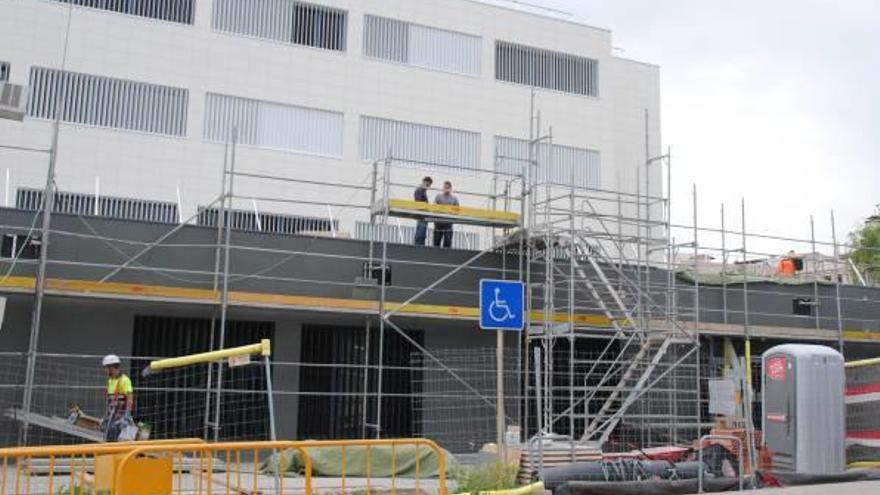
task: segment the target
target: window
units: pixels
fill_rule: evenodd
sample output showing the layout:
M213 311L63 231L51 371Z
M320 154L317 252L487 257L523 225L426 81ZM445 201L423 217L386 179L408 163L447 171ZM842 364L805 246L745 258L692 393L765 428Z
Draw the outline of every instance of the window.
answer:
M500 41L496 41L496 79L502 81L588 96L598 96L598 60Z
M34 260L39 258L40 244L39 240L32 239L29 235L17 234L4 234L0 243L0 258L5 259L25 259Z
M386 18L367 15L365 19L364 34L364 51L366 56L426 68L461 74L479 75L481 71L481 39L475 36L423 26Z
M338 221L325 218L306 217L271 213L256 213L252 211L238 210L232 210L230 217L233 230L279 234L298 234L322 232L334 232L338 230ZM216 227L220 212L218 208L205 208L200 208L197 222L199 226Z
M360 122L360 155L362 159L371 161L388 158L389 150L395 159L414 164L423 168L438 167L450 167L475 170L480 168L480 133L363 116Z
M0 82L4 82L9 81L10 78L11 68L10 64L7 62L0 61Z
M212 24L214 30L287 43L337 51L345 51L347 38L347 11L293 0L216 0L214 6Z
M53 212L65 214L103 217L126 220L144 221L158 223L178 223L180 218L176 203L138 199L104 196L97 197L93 194L77 193L56 191ZM16 196L16 208L33 211L37 211L43 208L43 189L18 188Z
M813 308L817 305L812 298L794 298L792 301L792 314L798 316L813 316Z
M337 157L342 155L343 127L343 117L342 113L209 93L207 97L204 133L204 139L214 142L226 142L230 140L233 127L237 128L239 143L269 149L317 154Z
M536 146L537 178L538 183L549 183L567 186L573 185L585 188L595 188L601 185L600 178L601 163L599 151L559 145L553 145L551 157L549 144L544 143ZM515 175L521 175L529 159L529 141L525 140L496 136L495 141L496 152L498 156L496 163L497 171Z
M65 3L137 16L185 24L193 24L195 5L195 0L53 0L61 3Z
M177 136L184 136L186 132L188 93L186 89L172 87L38 67L32 67L30 74L28 115L36 118L53 119L60 113L61 120L82 124Z

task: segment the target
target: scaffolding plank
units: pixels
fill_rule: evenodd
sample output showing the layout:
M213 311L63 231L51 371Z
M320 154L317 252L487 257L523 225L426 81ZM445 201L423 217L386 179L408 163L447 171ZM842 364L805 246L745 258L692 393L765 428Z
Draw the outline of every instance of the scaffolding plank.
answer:
M401 199L388 199L387 204L380 202L374 205L374 214L384 214L387 208L389 216L396 217L430 221L447 221L452 223L493 227L519 227L520 217L518 213L496 210L448 205L440 205Z
M103 442L103 434L98 431L90 430L71 424L66 418L52 417L32 412L28 414L29 420L29 424L41 427L80 438L94 442ZM5 416L16 421L25 422L25 413L19 409L10 409L5 412Z

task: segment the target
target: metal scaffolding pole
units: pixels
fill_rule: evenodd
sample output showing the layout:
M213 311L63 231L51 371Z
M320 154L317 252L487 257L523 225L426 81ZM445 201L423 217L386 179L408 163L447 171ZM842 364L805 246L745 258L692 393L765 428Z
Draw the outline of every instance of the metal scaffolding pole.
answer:
M52 139L49 151L49 159L43 197L42 221L40 239L39 262L35 279L35 291L30 330L22 405L24 419L22 423L19 438L21 445L27 445L28 441L38 347L41 326L42 308L45 295L46 275L50 242L51 218L55 203L55 179L61 118L66 112L68 97L67 91L59 84L55 91L55 108L60 110L55 113L52 130ZM61 71L65 71L66 67L73 10L72 2L68 7L62 55Z
M845 346L844 324L841 297L841 276L838 264L840 255L837 241L836 226L834 210L832 209L830 213L832 235L835 263L835 291L836 313L838 336L838 349L841 354L844 354Z
M230 149L229 178L229 189L223 204L222 214L217 221L225 223L224 242L224 255L221 291L221 310L220 319L218 349L224 349L228 320L229 290L228 291L231 250L231 239L235 173L238 133L237 127L233 125ZM220 437L221 421L221 410L224 366L223 361L218 361L217 368L217 380L214 409L214 441L218 442Z
M382 432L382 410L383 388L385 326L390 315L385 312L387 294L386 287L388 244L388 236L384 235L383 228L382 243L382 253L379 284L380 288L379 313L379 336L377 350L378 356L377 367L377 396L376 413L374 426L376 438L381 438ZM387 220L389 216L389 211L391 160L393 149L389 149L388 156L384 163L384 171L382 183L383 225L387 225Z
M532 360L530 350L532 327L532 315L533 299L531 273L533 218L534 213L532 187L533 166L535 142L535 90L532 86L530 93L529 122L529 135L528 158L525 165L523 187L524 193L522 209L523 213L522 221L526 226L520 233L519 239L520 245L520 260L521 270L524 269L525 291L525 297L524 306L526 315L524 331L519 344L520 349L519 353L523 378L522 389L523 400L520 407L522 414L522 440L527 441L529 437L529 403L531 387L529 385L532 376L530 372Z
M726 223L724 203L721 203L720 211L721 219L721 252L722 260L721 279L722 301L722 318L724 324L728 324L728 292L727 273L728 253L726 239Z
M217 232L215 250L214 274L212 284L212 289L215 294L218 292L220 280L220 268L222 253L224 225L225 222L221 220L219 211L218 209L217 226ZM204 427L203 434L203 438L208 438L211 425L211 394L213 386L213 378L214 364L209 362L207 365L207 371L205 393ZM221 198L225 201L228 168L229 150L230 144L228 140L224 145L223 167L221 176ZM214 351L217 322L216 309L211 318L209 337L209 350Z
M696 335L696 384L697 406L696 413L698 434L702 434L702 385L701 372L702 356L700 339L701 331L701 315L699 269L699 248L698 207L697 186L693 184L693 238L694 260L694 314L693 318Z
M549 139L545 177L545 190L544 223L543 227L545 242L544 265L544 311L543 318L545 351L544 368L544 417L543 422L549 435L552 417L554 385L553 380L554 376L555 340L553 316L556 310L554 302L555 296L555 265L554 246L556 242L552 228L552 210L551 206L552 188L551 183L548 179L550 171L553 170L553 130L551 125L549 129Z
M373 161L372 166L370 200L370 231L368 237L368 259L363 271L364 280L367 284L372 277L375 254L375 239L377 234L375 206L377 201L378 181L378 161ZM373 426L369 422L369 408L370 358L371 323L368 316L365 320L364 353L364 366L362 412L362 423L361 434L362 438L367 438L367 430ZM377 312L378 319L382 320L382 308L378 307ZM381 305L381 299L377 302Z
M745 340L745 358L746 388L744 396L747 444L751 465L755 467L757 458L755 442L753 412L753 397L751 351L751 334L749 314L748 286L747 239L745 198L741 202L741 214L743 265L743 324Z
M569 252L568 295L568 310L567 314L569 330L569 376L568 380L569 396L569 435L573 440L575 437L575 347L576 342L575 333L575 308L576 304L575 285L575 269L577 252L575 240L577 234L575 216L576 203L575 194L575 172L573 166L570 177L571 185L570 189L569 218ZM576 455L574 442L570 442L570 458L572 463L576 462Z
M812 269L813 271L813 300L812 304L815 309L814 321L816 330L821 330L821 318L820 314L821 310L821 303L819 289L818 274L817 270L818 266L818 256L816 244L815 229L814 217L811 213L810 218L811 248L813 263Z

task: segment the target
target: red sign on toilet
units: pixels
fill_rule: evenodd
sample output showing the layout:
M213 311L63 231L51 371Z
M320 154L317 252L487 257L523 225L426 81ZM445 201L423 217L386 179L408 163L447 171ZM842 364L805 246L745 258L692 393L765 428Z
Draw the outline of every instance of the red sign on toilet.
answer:
M785 357L774 357L767 360L767 374L770 379L777 381L785 381L786 377L786 367L787 363Z

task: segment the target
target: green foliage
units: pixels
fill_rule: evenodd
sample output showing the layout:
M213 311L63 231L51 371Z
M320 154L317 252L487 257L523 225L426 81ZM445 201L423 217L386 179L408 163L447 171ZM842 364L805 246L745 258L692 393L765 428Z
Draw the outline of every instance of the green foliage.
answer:
M106 490L101 490L96 492L87 487L77 486L76 485L72 487L64 487L56 491L54 495L110 495L110 491Z
M850 244L854 247L849 256L851 260L865 279L870 282L880 283L880 217L872 217L863 227L850 234Z
M517 487L517 476L519 469L518 465L499 462L495 462L475 467L462 467L456 470L454 476L457 484L456 493L465 493L476 494L486 491L511 489Z
M97 493L97 494L88 488L77 486L71 487L64 487L56 491L55 495L110 495L103 491Z

